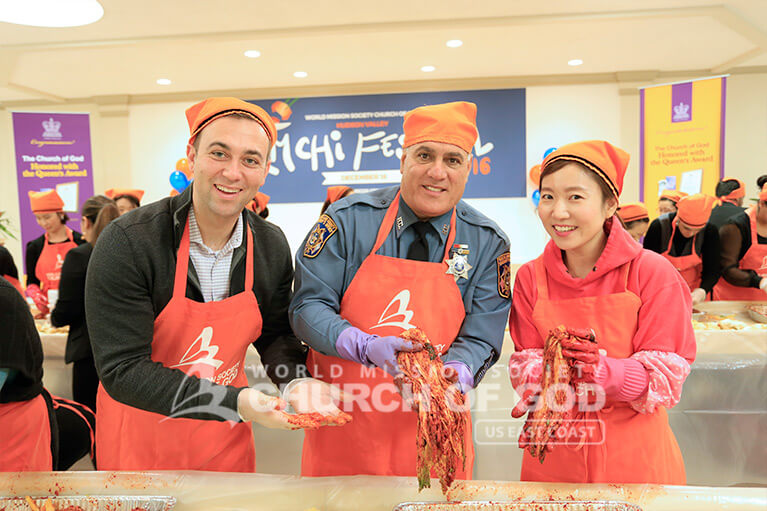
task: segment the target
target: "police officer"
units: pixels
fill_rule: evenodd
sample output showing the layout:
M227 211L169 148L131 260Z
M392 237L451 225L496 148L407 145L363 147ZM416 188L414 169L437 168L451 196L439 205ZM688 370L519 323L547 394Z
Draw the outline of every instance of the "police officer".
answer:
M413 327L422 328L445 362L447 376L465 392L476 385L500 355L506 318L510 309L509 240L494 222L460 200L470 173L472 148L477 138L476 105L464 101L416 108L405 115L401 186L351 196L330 206L310 232L296 259L295 295L288 312L294 332L312 348L306 364L315 377L338 384L357 397L352 410L353 421L345 427L306 432L303 452L302 475L315 476L360 474L414 476L416 467L416 416L396 393L392 377L400 373L396 360L398 351L413 351L421 348L396 336ZM465 471L457 473L457 479L471 478L474 450L467 434Z

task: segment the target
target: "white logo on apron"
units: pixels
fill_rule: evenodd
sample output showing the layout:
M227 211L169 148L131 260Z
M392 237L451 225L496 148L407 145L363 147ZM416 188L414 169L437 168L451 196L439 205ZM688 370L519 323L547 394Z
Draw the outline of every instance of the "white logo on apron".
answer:
M190 346L184 354L178 364L171 366L173 368L187 365L206 364L218 369L224 362L213 357L218 353L219 347L211 343L213 332L213 328L209 326L204 328L200 334ZM197 351L193 352L191 351L198 345Z
M410 322L414 314L413 311L408 310L410 295L409 290L403 290L398 293L386 307L378 321L379 323L369 328L374 329L379 327L390 326L399 327L405 330L415 328ZM387 314L396 301L399 305L396 311L388 315ZM401 321L388 321L397 318L401 318Z

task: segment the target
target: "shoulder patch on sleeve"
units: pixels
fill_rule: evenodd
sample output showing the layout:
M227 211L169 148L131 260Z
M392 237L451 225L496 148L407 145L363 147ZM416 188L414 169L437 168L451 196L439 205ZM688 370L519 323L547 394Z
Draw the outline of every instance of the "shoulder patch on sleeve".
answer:
M325 244L338 230L337 226L331 217L324 213L315 225L308 238L303 251L304 257L313 258L320 254Z
M510 253L507 252L501 255L496 259L497 271L497 288L500 296L507 299L511 297L511 285L510 278L511 274L510 261Z

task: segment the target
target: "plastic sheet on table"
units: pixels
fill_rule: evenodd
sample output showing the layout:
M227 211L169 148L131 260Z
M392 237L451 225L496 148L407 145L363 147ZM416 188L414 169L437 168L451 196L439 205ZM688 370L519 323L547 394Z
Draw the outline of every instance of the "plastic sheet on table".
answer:
M521 501L515 502L481 501L464 501L460 502L434 503L403 503L394 508L394 511L643 511L640 507L626 502L606 501Z
M40 510L46 510L46 500L50 500L55 510L80 511L167 511L173 508L176 502L176 498L164 496L54 496L41 498L33 497L31 499ZM0 497L0 510L7 511L31 511L31 507L24 497Z

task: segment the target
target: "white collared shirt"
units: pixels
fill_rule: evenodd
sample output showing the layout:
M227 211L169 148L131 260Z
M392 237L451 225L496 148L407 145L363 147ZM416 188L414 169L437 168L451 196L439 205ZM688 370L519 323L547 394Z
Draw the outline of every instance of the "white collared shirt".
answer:
M194 213L194 208L190 207L189 211L190 247L190 258L197 273L204 302L217 301L223 300L229 296L230 280L230 271L234 249L240 246L243 240L243 223L242 214L238 218L237 223L231 236L223 248L217 251L212 250L204 244Z

